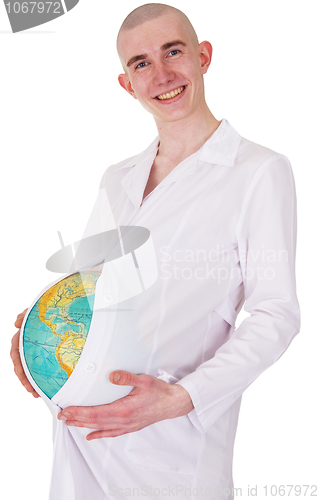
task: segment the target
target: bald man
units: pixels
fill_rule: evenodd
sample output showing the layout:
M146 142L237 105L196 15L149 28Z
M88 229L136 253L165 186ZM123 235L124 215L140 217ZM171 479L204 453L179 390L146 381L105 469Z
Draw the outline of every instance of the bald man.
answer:
M212 46L208 41L199 42L191 23L182 11L163 4L146 4L132 11L123 22L117 38L117 49L124 71L118 78L120 85L154 117L159 135L144 152L108 168L101 181L101 189L106 191L117 225L142 225L151 230L159 265L159 280L138 297L126 301L128 313L120 315L113 329L112 341L104 358L118 365L108 377L113 385L135 387L128 395L108 404L106 393L101 395L101 403L95 406L67 406L58 415L60 426L55 438L55 456L50 499L94 500L142 496L149 499L170 496L217 499L233 498L232 463L234 442L242 393L263 371L280 357L300 329L299 308L295 286L296 201L293 174L287 157L241 137L225 118L217 121L206 104L203 77L211 64ZM24 373L20 362L17 333L12 342L12 356L16 373L29 392L37 395ZM251 314L235 329L235 320L246 299L245 310ZM127 371L121 368L134 352L135 370ZM19 328L23 318L23 312L14 324ZM99 213L92 213L91 221L99 217ZM267 252L273 259L265 261Z

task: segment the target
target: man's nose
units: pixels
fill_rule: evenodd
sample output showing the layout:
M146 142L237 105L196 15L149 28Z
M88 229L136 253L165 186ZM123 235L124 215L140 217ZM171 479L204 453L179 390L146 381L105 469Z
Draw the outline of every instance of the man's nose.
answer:
M175 75L174 71L170 68L168 64L164 62L163 62L156 64L154 75L154 83L157 85L164 85L174 80L175 76Z

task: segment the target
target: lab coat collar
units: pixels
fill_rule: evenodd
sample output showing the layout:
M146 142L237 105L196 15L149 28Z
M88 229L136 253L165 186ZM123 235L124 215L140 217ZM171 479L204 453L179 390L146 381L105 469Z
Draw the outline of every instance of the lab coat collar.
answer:
M159 142L159 137L157 137L146 150L130 160L126 164L119 168L120 169L128 167L132 167L122 180L121 183L128 196L136 208L139 207L142 201L143 195L148 179L151 168L157 153Z
M233 167L240 141L240 135L224 117L219 126L199 150L184 160L167 175L161 183L161 186L175 181L190 174L195 172L199 162L204 162L210 164L216 164L226 166ZM140 205L151 168L157 153L160 140L158 135L151 144L140 154L130 159L115 170L131 168L121 181L122 185L130 199L136 207Z
M233 128L227 120L223 118L218 128L210 137L199 150L199 161L203 161L207 163L233 167L238 150L241 138L237 131Z

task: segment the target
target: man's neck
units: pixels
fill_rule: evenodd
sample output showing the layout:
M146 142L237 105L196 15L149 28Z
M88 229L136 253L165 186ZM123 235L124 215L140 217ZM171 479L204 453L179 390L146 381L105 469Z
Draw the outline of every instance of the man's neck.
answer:
M179 163L202 147L202 146L215 131L221 123L213 116L207 105L203 112L197 116L187 117L185 119L172 122L156 122L157 127L160 139L160 144L158 152L157 159L166 164L175 163Z

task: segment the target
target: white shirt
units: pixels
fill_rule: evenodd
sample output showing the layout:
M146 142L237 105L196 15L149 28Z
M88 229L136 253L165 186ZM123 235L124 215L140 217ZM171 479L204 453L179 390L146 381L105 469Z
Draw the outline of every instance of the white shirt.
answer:
M107 315L96 314L82 355L71 377L48 405L55 416L65 406L106 404L126 394L133 388L115 386L107 379L111 371L119 369L156 376L168 382L181 384L189 393L195 409L184 417L158 422L139 431L114 438L108 438L87 442L84 437L92 430L67 426L55 418L54 453L51 500L97 500L138 496L149 499L178 495L182 498L208 498L212 500L231 498L233 448L242 393L261 373L281 356L300 329L300 318L295 279L296 220L296 198L293 174L288 158L242 137L224 118L219 127L200 149L176 166L142 202L145 186L158 149L159 137L141 154L108 168L102 178L98 200L107 194L116 224L143 226L150 230L158 265L158 280L142 293L118 304L122 311L110 311ZM97 201L88 225L91 235L103 229L103 203ZM235 328L236 317L246 299L244 309L251 315ZM94 365L94 373L85 372L88 361Z

